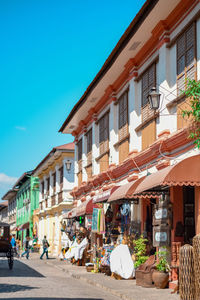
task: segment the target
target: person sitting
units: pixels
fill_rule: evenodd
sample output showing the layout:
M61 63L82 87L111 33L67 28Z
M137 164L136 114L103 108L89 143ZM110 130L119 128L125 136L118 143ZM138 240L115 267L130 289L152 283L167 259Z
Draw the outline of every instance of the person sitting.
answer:
M133 261L127 244L128 242L128 238L125 236L123 239L122 244L118 245L112 252L110 256L110 269L112 273L112 277L116 278L117 279L122 279L120 278L126 279L133 278L135 275L135 270Z

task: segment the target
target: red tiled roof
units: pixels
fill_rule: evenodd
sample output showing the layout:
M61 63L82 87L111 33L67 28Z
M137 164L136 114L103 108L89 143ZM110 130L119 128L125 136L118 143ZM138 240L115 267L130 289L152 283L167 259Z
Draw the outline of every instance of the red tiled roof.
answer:
M39 168L51 155L52 154L58 150L60 151L65 150L66 153L66 151L73 152L74 152L75 144L73 143L69 143L67 144L61 145L53 148L44 158L36 167L33 172L33 173L37 172L35 171L39 169Z
M8 205L8 201L2 201L4 202L0 202L0 205L3 209L3 207L7 207Z
M74 143L69 143L67 144L66 144L55 147L55 149L58 149L63 150L61 149L66 150L74 150L75 146Z

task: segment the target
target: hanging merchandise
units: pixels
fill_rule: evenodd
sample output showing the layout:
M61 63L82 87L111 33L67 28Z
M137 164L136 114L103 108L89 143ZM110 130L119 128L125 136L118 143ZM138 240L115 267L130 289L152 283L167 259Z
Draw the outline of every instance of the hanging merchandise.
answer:
M98 208L94 208L93 210L92 221L92 232L97 232L98 230Z
M100 228L101 214L101 209L98 209L98 231L97 229L98 233L100 233Z
M121 227L122 233L123 233L128 230L128 223L129 223L128 221L130 213L130 204L126 203L122 204L120 208L121 216Z
M122 204L120 209L121 215L126 216L128 216L130 212L130 204L129 203L125 203L123 204Z
M101 209L100 224L100 232L101 234L105 234L105 216L104 211L105 210Z

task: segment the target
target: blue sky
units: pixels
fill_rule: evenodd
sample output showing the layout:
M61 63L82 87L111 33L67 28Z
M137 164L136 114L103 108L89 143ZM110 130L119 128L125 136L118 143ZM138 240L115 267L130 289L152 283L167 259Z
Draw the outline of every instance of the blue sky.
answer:
M57 133L60 127L73 107L97 73L123 33L145 1L122 0L104 0L100 1L88 0L79 0L75 1L65 0L17 0L0 0L0 34L1 38L0 57L0 101L1 105L0 124L0 198L24 171L33 169L54 146L73 141L73 137Z

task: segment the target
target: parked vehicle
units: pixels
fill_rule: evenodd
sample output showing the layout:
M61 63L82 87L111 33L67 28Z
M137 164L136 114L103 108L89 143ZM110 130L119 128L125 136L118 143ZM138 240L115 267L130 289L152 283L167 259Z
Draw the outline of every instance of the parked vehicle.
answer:
M7 257L8 261L8 264L10 271L13 267L14 259L14 255L12 247L10 241L10 228L9 224L0 222L0 257Z

